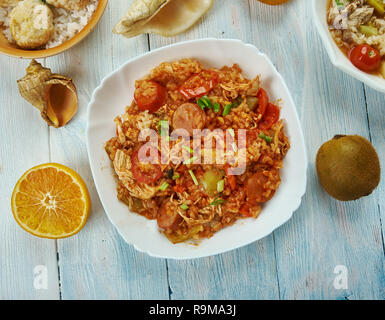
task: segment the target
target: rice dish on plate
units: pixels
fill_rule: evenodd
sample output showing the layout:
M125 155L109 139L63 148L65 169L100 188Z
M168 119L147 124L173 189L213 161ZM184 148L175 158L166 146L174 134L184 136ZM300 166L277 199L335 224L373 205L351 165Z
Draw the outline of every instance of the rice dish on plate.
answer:
M261 87L260 78L248 79L243 76L241 68L237 64L215 68L206 68L198 61L191 58L162 63L143 78L135 82L134 100L123 115L115 118L116 134L106 143L105 148L115 172L117 180L117 196L131 211L150 219L155 219L161 232L173 243L210 238L217 232L241 219L258 217L266 203L272 199L281 182L280 170L283 166L283 161L291 145L285 133L284 120L279 118L281 101L270 102L267 92Z

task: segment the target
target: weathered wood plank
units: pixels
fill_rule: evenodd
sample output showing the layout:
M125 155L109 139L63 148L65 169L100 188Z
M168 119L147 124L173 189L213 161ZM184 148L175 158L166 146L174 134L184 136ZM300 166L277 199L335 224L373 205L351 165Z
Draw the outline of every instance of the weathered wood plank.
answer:
M54 241L37 238L29 234L19 227L12 216L11 205L11 197L12 191L17 181L25 171L34 166L48 161L48 131L46 123L40 117L39 111L31 106L20 97L16 81L25 75L25 69L30 61L0 56L0 75L1 79L0 100L0 135L1 139L0 158L0 230L1 237L0 246L0 299L59 299L59 291L57 277L56 248ZM47 272L47 289L34 289L34 279L42 272L34 268L41 265L45 267ZM39 273L34 275L34 270Z
M110 3L101 21L91 35L83 42L76 47L57 57L47 59L47 65L73 78L78 89L80 102L78 114L69 125L61 129L50 129L50 156L52 161L61 163L69 166L76 170L84 179L90 191L92 200L92 211L85 227L79 234L71 238L58 241L58 250L62 299L168 299L168 290L166 266L165 261L153 259L146 255L138 252L131 246L126 244L109 221L100 203L93 181L89 166L86 148L85 135L87 106L93 91L100 83L103 77L117 68L128 59L147 50L147 37L143 36L135 39L125 39L111 34L112 26L122 14L122 10L127 6L126 1L114 1Z
M370 197L354 202L346 203L338 202L330 198L320 187L315 173L314 164L316 152L322 143L337 134L359 134L365 137L369 135L362 84L344 74L332 66L313 25L309 1L293 1L281 7L267 7L251 0L251 21L255 21L252 33L261 49L270 55L287 82L292 93L301 117L310 162L307 193L300 208L294 215L293 219L274 233L280 294L282 299L340 299L381 298L384 285L383 278L384 271L382 245L378 240L381 236L379 226L378 209L374 198ZM337 265L347 266L348 276L348 290L336 290L332 284L336 276L333 272Z
M371 139L379 154L384 168L385 146L384 95L367 88L333 67L328 58L313 25L309 1L291 1L284 6L271 7L263 5L255 0L243 1L217 0L211 11L191 30L174 38L148 37L151 49L179 41L207 37L237 38L254 44L269 56L285 79L292 93L301 117L310 162L307 193L300 208L294 215L293 219L266 238L241 249L213 257L189 261L167 261L153 258L138 252L122 240L106 217L95 190L89 168L85 144L86 109L93 90L104 76L132 57L148 50L148 39L145 35L128 40L112 34L111 29L128 8L131 1L115 0L110 2L103 18L94 31L86 40L64 54L45 60L54 71L72 76L79 91L80 105L78 114L65 129L48 129L36 110L21 98L17 89L16 80L22 77L29 61L0 56L0 135L2 143L0 150L0 253L0 299L165 299L169 299L168 276L171 299L385 299L384 223L385 219L384 172L381 183L372 196L350 203L341 203L330 198L318 184L314 168L315 155L320 145L337 133L358 134ZM10 197L14 185L23 172L34 165L49 161L59 162L71 167L80 173L90 189L93 206L89 221L79 234L71 238L58 241L39 239L28 234L18 227L11 214ZM336 290L332 284L336 276L333 271L337 265L346 266L348 273L348 289ZM36 290L33 285L35 277L34 268L39 265L47 266L47 290ZM61 283L61 297L59 291L59 274Z
M383 196L385 192L385 137L385 119L384 115L385 101L385 96L365 86L365 94L367 105L368 118L370 131L370 139L377 151L379 156L382 169L381 174L381 181L378 187L373 194L376 200L378 207L378 213L380 221L378 225L373 227L376 237L376 242L380 245L382 245L384 256L382 260L382 270L384 269L385 259L385 204L385 200ZM378 299L385 299L385 273L383 273L381 280L381 290ZM379 233L381 233L381 237Z
M248 246L232 252L216 256L192 261L168 261L169 281L171 292L171 299L275 299L279 297L276 274L273 237L270 236ZM154 35L150 35L150 45L151 49L167 45L179 41L209 37L222 38L236 38L246 41L250 41L249 7L247 1L235 1L226 0L216 1L210 12L195 26L187 32L172 38L164 38Z
M216 256L188 261L172 261L168 260L168 265L171 299L270 299L279 299L279 294L276 277L277 273L274 254L274 245L273 236L271 235L266 238L242 248Z

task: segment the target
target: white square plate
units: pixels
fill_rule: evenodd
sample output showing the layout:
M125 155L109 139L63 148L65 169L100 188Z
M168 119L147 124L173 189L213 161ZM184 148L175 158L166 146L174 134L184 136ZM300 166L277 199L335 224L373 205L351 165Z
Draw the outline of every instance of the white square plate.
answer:
M294 103L284 81L267 56L263 54L254 46L235 40L202 39L180 43L155 50L130 60L117 70L106 77L94 92L88 108L87 145L92 173L100 199L110 220L127 243L132 244L138 250L155 257L179 259L197 258L217 254L241 247L264 237L291 218L292 214L299 206L306 187L307 160L303 136ZM290 139L291 147L284 161L284 166L281 170L282 183L275 195L264 207L258 219L243 219L231 226L223 229L209 239L200 240L197 244L186 243L172 244L158 229L156 221L150 220L129 211L128 207L117 199L117 185L111 163L104 149L105 143L116 134L113 118L124 113L126 106L132 104L135 81L149 73L151 69L166 61L173 61L183 58L194 58L199 60L203 65L220 68L226 65L230 66L236 63L242 68L245 76L249 78L261 75L262 85L267 91L272 101L282 98L283 106L280 116L285 119L286 131Z

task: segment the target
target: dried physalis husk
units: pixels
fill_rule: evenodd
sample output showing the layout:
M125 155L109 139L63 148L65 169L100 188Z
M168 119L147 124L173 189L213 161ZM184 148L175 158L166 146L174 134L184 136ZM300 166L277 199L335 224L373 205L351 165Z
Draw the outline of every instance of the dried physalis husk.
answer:
M113 29L113 33L121 34L127 37L133 37L143 33L152 33L164 36L173 36L186 30L198 21L212 6L214 0L134 0L134 1L128 12Z
M50 125L56 127L60 127L66 125L73 117L76 114L78 106L78 98L76 89L71 79L62 75L52 74L50 68L44 68L41 64L34 60L32 61L26 70L27 72L26 76L18 81L18 85L21 96L34 106L40 110L42 118Z

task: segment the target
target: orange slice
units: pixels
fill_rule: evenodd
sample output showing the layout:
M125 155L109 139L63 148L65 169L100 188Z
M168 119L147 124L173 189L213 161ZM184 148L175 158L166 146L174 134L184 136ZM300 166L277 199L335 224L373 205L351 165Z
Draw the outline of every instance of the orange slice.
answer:
M59 164L53 163L49 163L33 167L24 174L17 183L12 195L12 209L14 217L19 225L28 232L36 236L53 239L63 238L71 236L75 234L81 230L85 224L90 210L90 197L86 186L83 180L76 172L69 168Z

